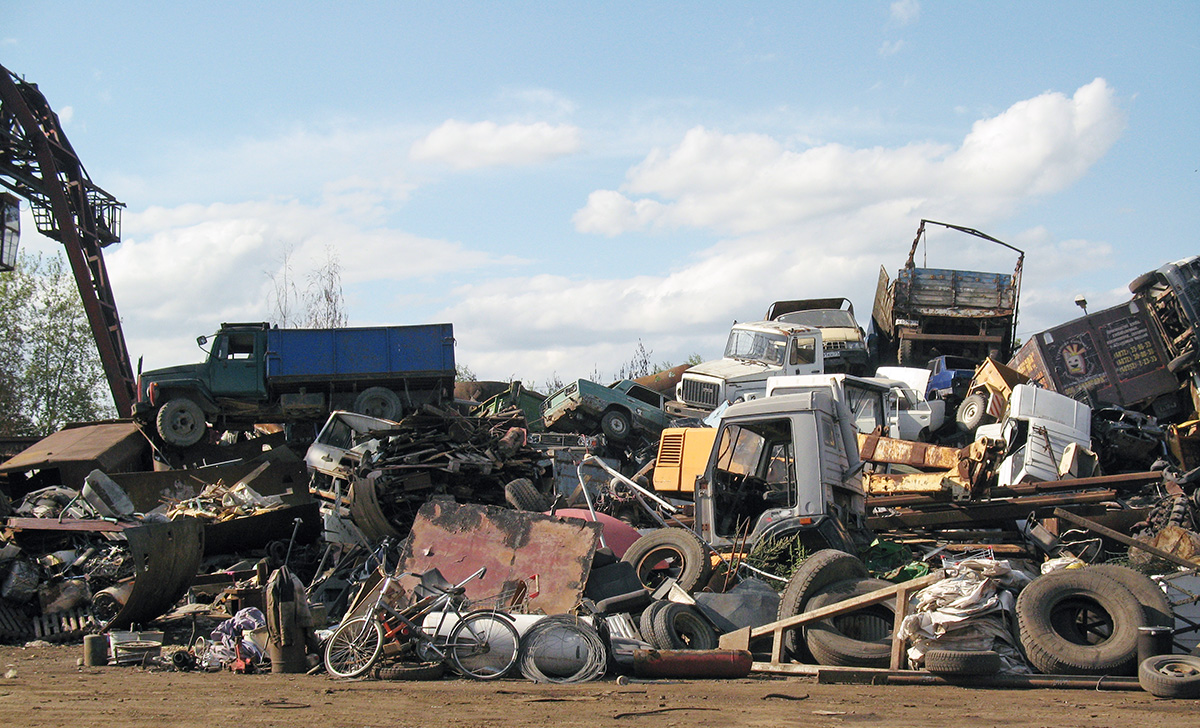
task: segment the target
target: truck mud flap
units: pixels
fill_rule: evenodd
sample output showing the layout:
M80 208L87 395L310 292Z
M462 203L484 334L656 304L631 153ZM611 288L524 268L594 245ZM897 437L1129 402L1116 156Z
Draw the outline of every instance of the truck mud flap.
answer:
M146 623L164 614L183 596L198 571L204 549L204 531L202 522L193 518L180 518L167 523L156 523L125 529L123 533L135 566L135 572L132 587L121 609L105 627L126 627L135 623Z

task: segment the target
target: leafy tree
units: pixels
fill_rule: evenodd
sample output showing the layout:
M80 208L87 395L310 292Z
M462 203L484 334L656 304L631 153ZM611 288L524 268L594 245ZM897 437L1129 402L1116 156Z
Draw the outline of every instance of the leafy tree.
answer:
M115 416L99 356L74 279L61 254L47 257L22 253L19 257L16 271L0 278L0 314L3 318L0 359L5 374L0 378L0 426L12 434L51 434L68 422L98 420Z

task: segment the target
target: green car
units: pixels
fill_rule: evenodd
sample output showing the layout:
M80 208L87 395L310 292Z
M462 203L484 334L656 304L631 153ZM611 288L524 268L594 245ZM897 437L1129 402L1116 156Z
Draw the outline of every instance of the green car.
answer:
M542 404L542 418L547 431L574 432L593 430L598 426L609 440L622 443L634 433L655 441L670 419L662 408L664 396L631 380L621 380L607 387L585 379L580 379L552 393Z

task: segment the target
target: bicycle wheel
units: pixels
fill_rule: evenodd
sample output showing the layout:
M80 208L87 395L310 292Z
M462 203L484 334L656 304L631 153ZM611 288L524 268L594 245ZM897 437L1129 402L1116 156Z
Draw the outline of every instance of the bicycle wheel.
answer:
M378 659L382 651L383 641L383 632L378 622L367 617L358 617L339 626L326 643L324 653L324 664L327 671L335 677L348 678L355 678L367 673Z
M499 679L513 668L518 658L520 637L512 621L502 614L488 611L479 611L464 616L451 633L447 648L453 664L463 675L481 680Z

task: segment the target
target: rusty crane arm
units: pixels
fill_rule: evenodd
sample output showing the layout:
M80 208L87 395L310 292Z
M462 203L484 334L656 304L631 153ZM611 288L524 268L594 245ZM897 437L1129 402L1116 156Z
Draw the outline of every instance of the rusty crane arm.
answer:
M57 115L35 85L24 81L0 65L0 184L29 201L39 232L61 243L66 251L118 414L129 416L135 391L132 367L101 249L119 240L121 202L92 183L64 133Z

